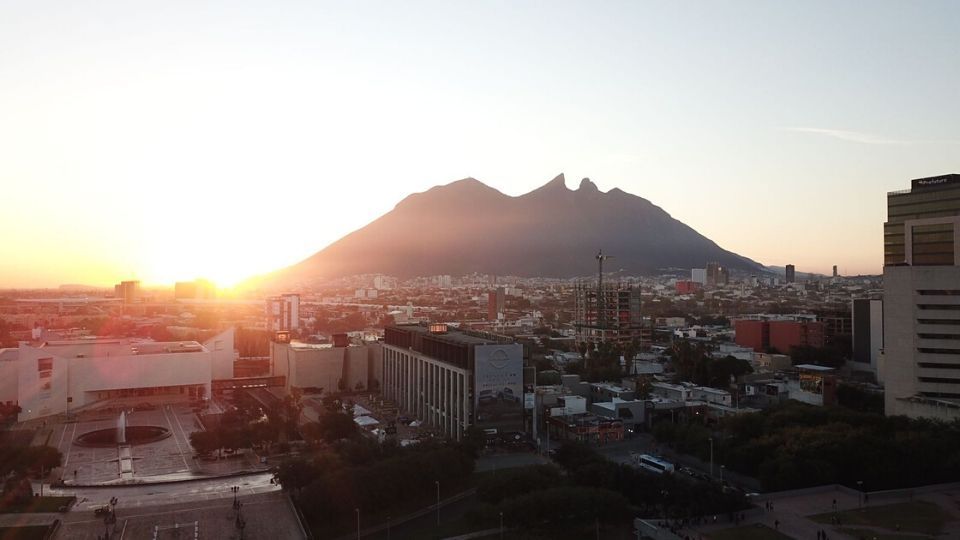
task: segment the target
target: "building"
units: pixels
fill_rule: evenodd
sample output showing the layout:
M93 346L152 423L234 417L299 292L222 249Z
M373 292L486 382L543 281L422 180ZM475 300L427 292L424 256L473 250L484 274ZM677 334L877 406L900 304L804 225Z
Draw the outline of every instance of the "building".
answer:
M114 289L115 293L114 298L120 298L124 304L131 304L136 302L139 300L141 291L140 286L140 281L123 281L116 285Z
M233 347L234 332L231 328L202 344L195 341L169 342L129 339L95 339L22 342L18 348L0 350L0 402L20 404L19 422L72 411L98 401L120 397L143 396L168 396L172 399L205 399L210 396L212 381L219 377L232 377L235 354Z
M711 262L706 265L705 274L706 272L706 287L715 287L728 284L729 280L729 271L717 262Z
M637 286L618 281L602 283L602 290L596 282L580 281L575 286L575 313L574 324L577 342L593 344L605 342L628 343L641 338L642 331L641 300L640 290Z
M691 280L678 280L675 285L675 291L677 295L693 294L700 290L701 290L702 286L699 282Z
M267 330L272 332L281 331L289 331L298 330L300 326L299 308L300 302L300 298L298 294L286 294L267 298L265 312L267 320Z
M795 265L791 264L787 264L785 267L785 279L786 283L796 283L796 278Z
M399 408L446 435L459 440L467 428L472 426L498 433L514 433L523 431L523 347L502 336L455 329L443 324L432 324L428 326L402 325L386 327L384 334L382 365L383 378L382 389L384 397L398 403Z
M691 269L691 281L699 284L704 287L707 283L707 273L706 269L702 268Z
M780 320L748 319L735 320L735 341L738 345L751 348L757 352L765 352L771 350L775 350L781 353L789 353L791 348L805 346L820 348L825 345L824 324L817 321L784 319Z
M888 216L884 228L883 352L877 373L885 387L885 414L948 419L960 418L960 173L913 180L909 190L888 193Z
M883 300L863 298L851 300L852 322L852 355L853 365L856 369L876 372L879 357L883 348Z
M494 291L490 291L488 294L488 320L495 321L499 319L501 314L504 313L505 307L505 291L504 287L499 287Z
M343 333L335 335L334 343L321 345L291 342L287 332L276 332L270 344L270 375L276 377L284 377L285 385L288 390L294 388L314 390L321 389L326 392L373 390L379 387L382 376L381 367L381 344L373 342L365 342L361 344L352 344Z
M832 277L836 278L837 276L838 278L838 269L837 265L833 265L832 270Z
M212 282L202 279L198 279L191 282L176 282L174 288L174 295L175 299L180 300L207 299L212 299L216 298L216 287Z

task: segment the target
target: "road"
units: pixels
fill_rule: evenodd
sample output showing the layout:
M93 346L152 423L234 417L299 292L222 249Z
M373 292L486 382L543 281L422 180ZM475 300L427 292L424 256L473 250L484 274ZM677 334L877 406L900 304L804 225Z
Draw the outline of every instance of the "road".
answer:
M688 467L709 475L710 471L710 465L693 456L677 453L665 446L657 443L651 434L640 434L632 438L619 442L605 444L596 448L598 452L609 460L619 463L631 463L631 452L655 454L662 457L668 461ZM728 484L738 486L748 492L758 492L762 489L759 481L754 478L730 471L725 470L722 477ZM714 475L719 478L720 472L720 463L714 463Z

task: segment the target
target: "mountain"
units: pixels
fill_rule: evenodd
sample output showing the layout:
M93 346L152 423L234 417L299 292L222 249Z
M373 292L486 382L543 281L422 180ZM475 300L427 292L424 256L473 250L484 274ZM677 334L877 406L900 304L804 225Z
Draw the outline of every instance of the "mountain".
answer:
M763 271L760 264L722 248L645 199L614 188L604 194L588 179L583 179L576 191L567 188L562 174L540 188L513 198L470 177L406 197L391 211L366 226L345 236L302 262L263 277L262 287L281 287L359 274L380 273L404 278L439 274L462 275L474 272L503 275L559 277L587 276L596 272L595 254L600 250L616 258L608 263L610 270L623 268L627 274L651 273L663 268L703 268L708 261L744 271Z

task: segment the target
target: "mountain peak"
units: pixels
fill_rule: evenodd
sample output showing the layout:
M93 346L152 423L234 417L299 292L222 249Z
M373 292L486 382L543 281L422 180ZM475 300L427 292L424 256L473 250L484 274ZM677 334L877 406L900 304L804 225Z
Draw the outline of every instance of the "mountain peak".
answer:
M582 178L581 182L577 191L580 191L588 193L594 193L599 192L598 187L588 178Z

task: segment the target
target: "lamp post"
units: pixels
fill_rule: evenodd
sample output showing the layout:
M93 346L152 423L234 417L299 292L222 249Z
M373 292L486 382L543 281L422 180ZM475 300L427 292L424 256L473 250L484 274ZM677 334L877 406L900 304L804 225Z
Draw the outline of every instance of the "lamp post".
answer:
M713 437L709 437L710 449L710 475L712 479L714 477L713 454Z
M504 536L504 535L503 512L499 512L500 524L500 539L503 540Z
M355 508L356 517L357 529L357 539L360 540L361 536L360 525L360 510L359 508Z
M440 485L439 480L435 481L436 487L436 495L437 499L436 508L436 522L438 528L440 524Z
M725 465L721 465L720 468L720 483L723 484L723 474L725 467Z
M858 499L859 503L859 508L862 509L863 507L863 487L862 489L863 482L862 480L858 480L857 482L859 493Z

